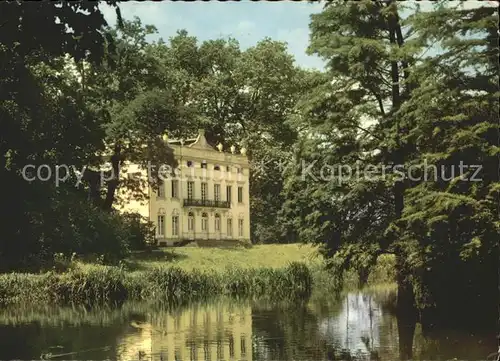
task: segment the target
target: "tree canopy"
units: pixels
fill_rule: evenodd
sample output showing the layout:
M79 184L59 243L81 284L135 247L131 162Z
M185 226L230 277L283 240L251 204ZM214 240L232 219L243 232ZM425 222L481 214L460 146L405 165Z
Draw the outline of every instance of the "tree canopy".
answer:
M285 43L266 38L244 50L236 39L214 39L202 42L181 28L171 39L148 40L158 30L136 18L122 21L116 1L106 1L117 9L118 23L113 28L107 24L97 3L75 2L0 2L0 175L2 182L0 261L6 270L44 264L57 252L99 253L119 257L151 240L150 225L136 215L119 215L120 189L131 189L134 198L143 199L142 184L123 176L130 162L145 165L150 162L175 164L171 150L162 140L163 134L184 139L204 127L209 143L247 148L251 164L251 233L253 242L313 242L321 245L335 276L340 279L346 269L356 269L362 284L381 254L395 255L400 308L416 308L423 318L432 313L449 319L466 307L481 308L489 316L496 306L500 201L498 99L498 7L486 6L471 7L439 1L428 11L407 8L404 2L363 0L354 2L332 1L311 18L309 52L320 56L328 64L322 72L299 68ZM59 185L26 181L25 165L71 165L75 167L63 171L72 181ZM104 182L95 168L108 160L113 176Z

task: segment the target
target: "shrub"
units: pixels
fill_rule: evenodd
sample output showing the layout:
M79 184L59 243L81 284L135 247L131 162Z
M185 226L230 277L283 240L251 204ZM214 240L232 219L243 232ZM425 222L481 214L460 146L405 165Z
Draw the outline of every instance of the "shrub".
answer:
M89 203L85 194L62 187L53 189L42 184L27 184L22 187L30 201L22 200L15 211L19 213L19 220L1 225L2 235L0 242L0 272L15 270L20 271L37 271L41 269L55 269L63 272L70 264L70 259L74 253L83 258L89 255L98 255L103 257L106 263L115 262L127 255L131 250L144 248L147 242L152 240L151 226L137 214L131 213L122 215L116 212L107 212Z
M155 234L154 227L153 223L138 213L125 213L121 215L122 222L127 233L126 238L127 238L126 242L130 250L144 250L147 246L155 243Z

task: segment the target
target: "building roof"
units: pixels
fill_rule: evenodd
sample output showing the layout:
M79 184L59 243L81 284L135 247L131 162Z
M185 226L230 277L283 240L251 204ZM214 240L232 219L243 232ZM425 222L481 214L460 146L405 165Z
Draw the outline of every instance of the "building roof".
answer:
M168 144L173 145L180 145L191 148L203 150L207 150L218 151L215 147L208 143L205 136L205 131L202 129L198 129L198 136L195 138L185 139L187 140L180 139L168 140Z

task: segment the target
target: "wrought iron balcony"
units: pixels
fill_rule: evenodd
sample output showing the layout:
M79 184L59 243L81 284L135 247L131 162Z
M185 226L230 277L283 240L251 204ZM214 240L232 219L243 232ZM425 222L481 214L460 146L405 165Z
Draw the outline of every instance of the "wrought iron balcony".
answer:
M217 200L195 199L189 199L189 198L183 200L183 206L186 207L190 206L199 207L203 207L222 208L230 208L230 202L226 201Z

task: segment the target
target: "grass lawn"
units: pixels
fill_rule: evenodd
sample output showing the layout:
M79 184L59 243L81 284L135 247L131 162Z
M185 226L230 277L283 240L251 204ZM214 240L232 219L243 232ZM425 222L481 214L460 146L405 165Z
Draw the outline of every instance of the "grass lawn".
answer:
M131 255L126 261L127 266L132 270L145 270L157 267L176 266L189 271L194 269L207 270L221 270L229 267L246 268L279 268L284 267L291 262L302 262L312 266L320 265L323 261L322 257L319 255L316 247L310 245L298 244L271 244L267 245L257 245L250 248L237 247L233 248L192 247L188 246L184 247L164 248L148 252L142 252Z

